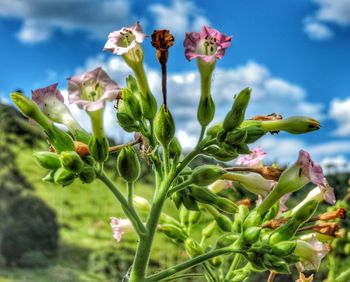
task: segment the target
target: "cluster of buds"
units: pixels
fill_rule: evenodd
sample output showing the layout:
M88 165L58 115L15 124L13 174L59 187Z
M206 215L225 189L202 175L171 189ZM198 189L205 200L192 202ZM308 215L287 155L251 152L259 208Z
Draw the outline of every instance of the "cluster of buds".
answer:
M250 272L270 271L275 274L289 272L294 264L301 273L299 281L308 281L302 272L306 270L317 270L323 257L329 252L328 244L335 238L341 236L339 220L347 217L345 208L316 215L318 206L324 201L332 205L336 202L334 193L323 174L321 166L314 162L308 152L300 150L298 160L286 169L264 165L263 160L266 154L261 147L253 148L248 147L268 133L274 134L283 131L293 134L301 134L320 129L320 122L308 117L296 116L283 119L281 115L274 114L246 119L245 115L252 93L252 88L245 88L234 96L232 106L223 121L207 128L214 118L215 106L211 92L211 81L217 60L223 57L233 38L205 25L201 31L187 33L184 40L185 56L189 61L196 59L200 75L201 93L198 104L197 119L201 127L201 132L197 146L185 157L179 141L175 136L175 123L167 103L167 65L170 47L174 45L174 37L169 30L157 30L153 32L151 45L156 49L157 59L161 66L163 103L158 109L156 100L149 87L143 64L144 54L141 45L147 36L138 22L133 25L110 33L104 49L122 57L134 74L127 77L125 86L121 88L101 67L68 78L68 102L86 111L91 121L92 132L88 133L73 117L56 84L32 91L32 101L19 93L12 93L12 99L21 112L33 122L43 128L50 144L50 150L33 154L36 162L50 173L42 180L66 186L72 184L77 177L84 183L90 183L97 179L101 180L116 197L128 219L111 218L111 226L115 241L120 242L124 233L134 230L138 234L139 243L130 278L130 282L158 281L199 263L203 264L207 281L248 281ZM145 278L151 247L156 229L185 249L190 260L173 268ZM103 125L103 116L106 102L116 102L116 121L127 132L133 132L138 136L134 142L110 147ZM134 183L140 179L141 167L138 151L131 146L141 142L140 154L154 170L156 186L152 203L134 194ZM116 160L116 169L127 186L127 197L122 193L108 177L104 170L104 162L116 151L120 151ZM228 162L237 158L235 167L225 167L221 165L201 165L194 168L188 164L198 155L204 155L220 162ZM305 198L295 207L288 209L285 204L291 194L308 185L314 185ZM166 199L171 199L179 211L178 219L161 211ZM240 187L256 197L241 199L236 187ZM203 225L199 239L192 235L192 226ZM223 255L234 253L235 257L228 268ZM67 131L57 127L57 123L65 126ZM256 205L252 208L252 200L257 198Z

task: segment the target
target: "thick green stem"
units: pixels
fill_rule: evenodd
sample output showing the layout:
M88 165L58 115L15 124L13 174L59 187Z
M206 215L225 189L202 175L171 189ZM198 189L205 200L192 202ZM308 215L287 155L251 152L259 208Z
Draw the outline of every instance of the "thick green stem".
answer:
M97 110L99 111L91 112L89 113L90 119L91 117L92 130L95 137L97 139L101 141L104 137L103 120L103 110Z
M127 184L128 200L129 206L133 208L133 196L134 186L134 182L128 182Z
M169 173L169 160L168 145L167 146L163 146L163 153L164 169L165 175L166 177Z
M101 172L98 177L111 191L115 196L117 198L121 205L123 210L130 220L134 227L140 238L145 235L146 231L145 227L142 222L140 218L133 208L128 204L128 202L123 195L116 187L113 183L104 172Z
M237 254L239 253L235 254L234 258L231 264L227 274L225 278L225 281L230 282L234 275L234 271L237 267L239 263L241 258L241 254Z
M194 266L204 262L208 260L217 256L223 255L231 253L239 253L242 251L235 250L229 247L218 249L217 249L204 254L200 255L185 262L184 262L153 275L147 278L145 281L149 282L153 282L160 281L163 279L173 275L181 271L183 271Z

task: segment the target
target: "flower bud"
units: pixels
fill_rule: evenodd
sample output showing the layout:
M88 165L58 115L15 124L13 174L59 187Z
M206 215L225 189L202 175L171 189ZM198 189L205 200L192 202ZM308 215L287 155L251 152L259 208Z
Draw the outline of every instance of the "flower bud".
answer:
M226 232L231 232L232 230L232 224L230 219L226 216L222 214L219 214L214 218L217 224L220 229Z
M247 216L244 221L243 224L243 229L245 230L250 227L253 226L260 226L261 223L263 219L259 213L258 214L257 210L252 210Z
M182 201L182 203L186 209L190 210L191 211L198 211L200 210L196 200L192 195L185 193L187 194L183 194Z
M230 144L237 144L244 143L247 137L247 131L243 129L236 129L236 130L228 132L226 136L225 141Z
M189 213L189 223L192 224L196 224L199 220L201 216L201 210L197 211L193 211L192 209Z
M108 140L104 137L101 139L97 139L99 138L92 137L89 143L89 150L92 157L98 162L104 162L108 157L109 151L109 147Z
M75 146L73 140L70 135L66 132L60 129L53 124L52 124L51 128L45 130L45 133L48 135L49 141L58 153L62 152L63 151L73 151L75 150Z
M42 181L50 183L54 183L54 175L55 171L53 170L54 171L50 171L46 176L42 178Z
M70 171L73 173L80 173L83 168L84 164L79 155L74 151L68 151L66 152L62 152L60 155L60 160L63 167L69 171Z
M216 221L213 221L207 225L203 230L202 228L202 237L206 238L210 238L213 234L214 233L217 226Z
M210 138L216 138L217 134L221 131L222 131L223 127L223 123L221 122L218 123L213 125L214 126L209 127L206 133L206 135Z
M293 253L296 246L296 242L294 241L282 241L284 242L280 242L272 246L272 253L278 256L283 257L288 256L292 253Z
M144 117L149 120L153 120L157 112L157 103L153 94L149 91L142 93L141 97L140 95L140 100L142 112Z
M227 213L233 214L237 212L238 211L238 207L235 203L228 199L223 197L217 197L215 205L217 208Z
M194 169L191 178L192 183L199 186L207 186L211 184L222 177L226 172L224 169L218 166L210 165L204 165Z
M132 94L136 96L139 95L139 90L136 79L131 75L128 75L126 78L126 83L127 87Z
M308 117L302 116L294 116L279 121L281 125L280 129L292 134L301 134L313 131L320 129L320 123L316 120Z
M215 247L218 248L227 247L231 245L237 241L239 237L239 235L237 234L227 233L229 234L225 234L218 238L217 242Z
M134 149L130 146L124 146L121 150L118 156L117 161L117 169L119 174L125 181L130 182L134 182L139 178L141 171L140 163L137 155Z
M180 209L180 211L179 215L180 221L183 226L188 226L189 224L189 210L186 208L182 206Z
M202 127L205 127L213 120L215 112L215 105L213 100L211 96L209 95L207 96L201 96L198 108L197 117L197 118L199 122Z
M151 206L147 199L144 198L136 195L134 195L133 200L134 206L140 210L146 212L150 211L151 207Z
M117 120L119 125L127 132L135 132L139 131L139 126L135 120L133 119L131 115L127 113L120 110L118 110L117 115Z
M56 170L54 174L54 182L63 186L71 185L70 184L74 182L75 176L72 172L71 172L62 167Z
M169 155L171 159L173 159L180 156L182 152L182 148L180 143L178 139L175 136L171 141L169 145Z
M96 178L96 173L95 169L91 166L87 165L85 165L82 169L79 175L80 180L84 183L86 183L88 184L93 182Z
M194 241L190 238L187 238L184 244L184 246L186 250L190 257L196 257L202 254L203 254L203 250L199 245L199 244Z
M255 143L255 142L266 134L266 131L263 130L257 127L253 126L248 126L250 127L245 127L244 130L246 131L247 135L245 142L247 144Z
M209 260L209 262L212 266L217 268L221 266L223 262L223 258L218 256L216 257L215 257Z
M226 189L232 188L232 182L227 180L223 180L222 179L215 181L215 182L208 186L208 189L214 193L217 194L221 192Z
M264 255L263 264L270 270L283 274L289 274L290 272L289 266L284 260L279 257L272 254L266 253Z
M163 224L158 226L159 230L164 233L164 234L170 238L175 240L180 243L182 243L187 239L187 235L185 234L183 230L176 226L171 224Z
M254 244L258 239L261 231L261 227L253 226L248 228L243 232L243 239L246 243L250 244Z
M198 201L198 202L212 205L216 205L217 203L217 197L219 197L208 189L203 187L203 188L196 187L192 187L188 190L190 191L190 195Z
M155 118L154 124L155 130L154 130L156 138L161 144L164 147L168 146L172 139L173 139L175 132L175 126L173 118L169 110L170 109L165 108L164 103L159 110Z
M216 160L226 162L230 161L238 157L238 153L234 151L227 152L225 149L217 147L218 146L210 146L204 150L204 154L205 154L216 159Z
M137 97L132 93L130 91L128 88L124 88L122 91L122 101L126 111L130 113L133 119L138 121L142 119L142 114L140 104Z
M243 122L245 114L245 112L249 102L251 93L251 88L245 88L238 94L231 109L227 114L224 120L223 125L223 130L227 132L235 129Z
M37 152L33 154L33 155L37 163L43 168L53 170L59 168L61 165L59 158L59 157L56 153L48 152Z

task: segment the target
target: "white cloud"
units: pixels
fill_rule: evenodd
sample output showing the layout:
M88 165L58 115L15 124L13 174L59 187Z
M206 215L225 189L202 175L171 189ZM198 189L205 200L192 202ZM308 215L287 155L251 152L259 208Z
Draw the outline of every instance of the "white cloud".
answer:
M325 40L329 39L333 37L333 33L331 29L326 25L325 24L314 21L306 21L304 24L304 32L308 35L310 39L321 40Z
M155 28L163 28L170 29L172 33L178 36L183 36L186 31L191 31L200 30L203 25L210 25L209 20L205 17L200 9L196 6L194 2L183 0L173 0L171 6L169 7L163 4L154 4L149 7L150 12L154 15L155 24Z
M331 102L329 112L329 116L334 119L337 123L338 124L338 128L334 131L333 132L334 135L339 136L345 137L346 136L350 136L350 97L349 97L344 100L337 99L333 99Z
M332 174L342 172L349 172L350 170L350 164L348 160L342 155L338 155L334 157L327 157L323 159L320 163L323 168L325 174Z
M73 1L43 0L2 0L0 3L0 16L6 18L14 18L22 21L22 26L17 36L22 42L35 43L47 40L55 29L59 29L65 32L69 32L75 30L86 31L91 37L98 38L105 38L109 32L123 25L128 25L134 20L130 10L130 1L124 0L106 0L102 1L94 0L88 2L83 0Z
M319 6L315 13L311 16L307 16L304 22L304 30L307 35L312 39L321 40L330 39L333 35L333 31L330 29L329 24L334 24L340 26L350 26L350 0L312 0Z

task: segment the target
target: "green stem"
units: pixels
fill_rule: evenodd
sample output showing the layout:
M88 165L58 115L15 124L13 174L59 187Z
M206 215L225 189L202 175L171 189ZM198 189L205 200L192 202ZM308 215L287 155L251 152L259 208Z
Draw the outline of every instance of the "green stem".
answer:
M203 140L206 129L206 126L202 126L201 129L201 131L199 139L197 145L198 146L202 140Z
M170 189L168 192L168 196L171 196L172 194L177 192L185 188L190 185L191 185L192 181L190 180L191 179L187 180Z
M192 278L199 277L203 277L203 274L195 273L184 273L186 274L182 274L170 277L170 278L163 279L162 281L166 282L169 281L179 281L179 279Z
M224 255L230 253L239 253L242 251L235 250L229 247L224 247L226 248L217 249L204 254L200 255L185 262L179 264L175 266L169 268L165 270L146 278L145 282L153 282L160 281L163 279L173 275L181 271L183 271L194 266L204 262L208 260L217 256Z
M113 183L104 172L101 172L98 177L110 190L115 196L117 198L121 205L123 210L130 220L132 224L140 238L145 235L146 231L145 227L140 218L135 211L128 203L124 196L123 195L116 187Z
M210 282L215 282L217 281L216 276L212 269L211 269L209 264L207 263L209 262L204 262L203 265L204 268L207 273L207 274L209 278Z
M241 254L237 253L237 255L236 253L229 269L227 274L225 278L225 281L231 281L232 277L233 279L234 271L237 267L239 263L241 258Z
M134 182L128 182L127 184L128 196L128 200L129 206L133 208L133 196L134 186Z
M169 173L169 160L168 145L164 146L163 147L163 153L164 169L165 175L166 177Z

